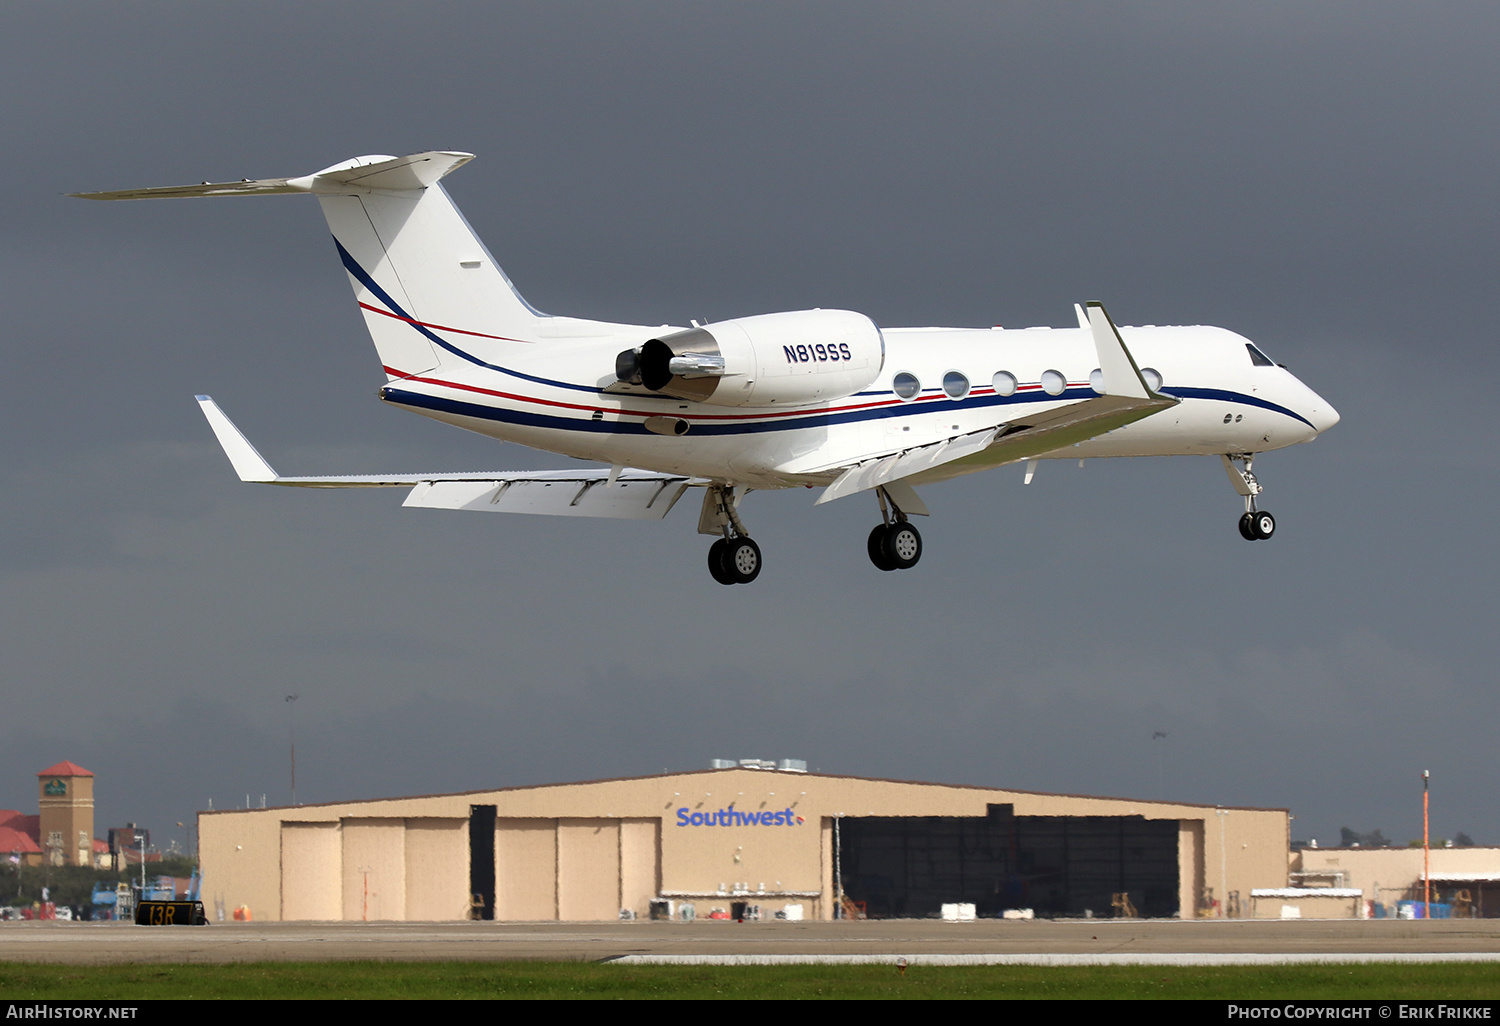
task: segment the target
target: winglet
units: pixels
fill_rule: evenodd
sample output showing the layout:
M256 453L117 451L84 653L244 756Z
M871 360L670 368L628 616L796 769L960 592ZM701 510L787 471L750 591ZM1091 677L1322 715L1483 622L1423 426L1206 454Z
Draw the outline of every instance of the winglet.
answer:
M1153 398L1152 391L1145 381L1134 359L1126 347L1116 327L1101 303L1090 301L1086 305L1103 379L1103 394L1133 398Z
M272 483L278 480L278 476L273 469L209 396L199 395L196 399L235 471L242 482Z

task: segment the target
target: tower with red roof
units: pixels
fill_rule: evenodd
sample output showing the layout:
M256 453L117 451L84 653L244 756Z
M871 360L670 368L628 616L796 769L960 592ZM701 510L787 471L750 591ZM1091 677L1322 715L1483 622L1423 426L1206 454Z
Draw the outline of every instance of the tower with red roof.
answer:
M56 865L68 864L86 866L93 865L94 809L94 773L69 761L64 761L39 772L39 822L38 841L48 861Z

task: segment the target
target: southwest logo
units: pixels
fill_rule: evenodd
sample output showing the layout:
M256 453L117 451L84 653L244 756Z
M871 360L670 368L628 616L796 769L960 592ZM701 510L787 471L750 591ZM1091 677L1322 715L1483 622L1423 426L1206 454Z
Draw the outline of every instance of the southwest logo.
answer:
M677 826L793 826L802 825L806 822L803 817L794 813L791 808L773 812L769 811L745 812L737 810L732 806L709 813L693 812L684 807L677 810Z

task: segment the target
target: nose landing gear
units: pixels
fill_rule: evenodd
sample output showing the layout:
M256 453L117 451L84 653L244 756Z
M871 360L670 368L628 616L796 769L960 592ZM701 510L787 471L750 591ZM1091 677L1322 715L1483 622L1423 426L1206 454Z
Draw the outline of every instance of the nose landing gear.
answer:
M1248 541L1269 539L1275 531L1275 518L1267 511L1248 511L1240 517L1239 526L1240 534Z
M922 554L922 540L920 534L890 497L884 488L877 488L876 493L880 504L883 520L871 530L867 543L867 551L872 563L881 571L889 571L909 569L917 564Z
M1252 470L1253 454L1237 455L1220 455L1232 484L1245 501L1245 513L1240 517L1238 527L1242 537L1250 541L1271 539L1276 529L1276 520L1269 512L1256 509L1256 498L1263 489Z

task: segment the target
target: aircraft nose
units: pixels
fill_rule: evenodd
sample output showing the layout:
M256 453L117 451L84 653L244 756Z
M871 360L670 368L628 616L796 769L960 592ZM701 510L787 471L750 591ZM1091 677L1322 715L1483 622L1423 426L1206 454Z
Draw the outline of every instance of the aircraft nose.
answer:
M1312 425L1316 433L1320 434L1336 425L1341 419L1336 409L1326 400L1309 389L1309 395L1312 400L1307 409L1305 416Z

